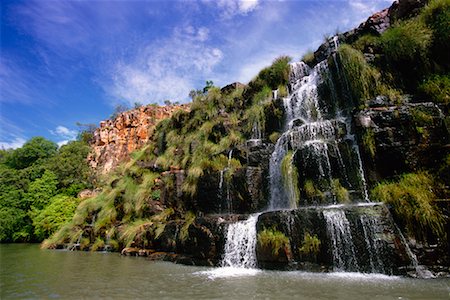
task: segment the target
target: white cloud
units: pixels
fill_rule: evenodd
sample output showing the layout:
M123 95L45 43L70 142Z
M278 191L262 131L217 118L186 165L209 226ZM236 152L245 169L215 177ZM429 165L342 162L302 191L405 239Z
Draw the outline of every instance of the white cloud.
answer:
M240 0L239 3L239 11L244 14L254 10L258 5L259 0Z
M67 143L76 139L78 134L78 131L69 129L66 127L59 125L61 126L57 126L55 130L50 130L51 133L56 136L63 140L56 143L60 146L67 144Z
M0 141L0 149L16 149L22 147L23 145L26 141L25 139L19 137L15 137L12 141L8 142L6 142Z
M187 98L190 89L194 87L197 80L204 80L208 79L215 66L222 61L223 55L222 51L218 48L207 44L209 36L209 30L204 27L196 28L192 26L177 27L170 37L158 40L139 49L133 57L126 57L114 63L111 73L112 82L104 88L118 100L125 100L132 104L136 102L147 103L157 102L161 103L165 100L181 101Z
M226 19L230 18L236 15L246 15L251 12L258 8L259 4L260 4L260 0L209 0L203 0L204 3L209 4L215 5L219 8L221 16Z
M60 147L67 144L67 143L71 141L69 140L65 140L57 142L58 147Z

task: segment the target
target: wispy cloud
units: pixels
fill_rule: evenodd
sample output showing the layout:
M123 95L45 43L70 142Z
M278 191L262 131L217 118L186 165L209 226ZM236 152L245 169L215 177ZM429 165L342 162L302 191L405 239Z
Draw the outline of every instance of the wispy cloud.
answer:
M18 126L14 124L0 111L0 149L13 149L20 148L26 141L24 134L24 130Z
M106 90L112 94L116 99L125 99L131 104L135 102L147 103L156 102L162 103L166 99L179 101L187 98L189 91L195 84L196 80L202 79L206 81L216 65L223 59L223 52L217 47L208 44L209 30L205 27L184 26L175 28L171 36L167 38L156 40L149 44L141 46L132 57L125 57L114 64L111 73L112 83L105 86Z
M0 102L7 103L22 103L29 104L37 97L37 91L32 87L38 86L40 76L32 75L15 61L16 60L2 52L0 59Z

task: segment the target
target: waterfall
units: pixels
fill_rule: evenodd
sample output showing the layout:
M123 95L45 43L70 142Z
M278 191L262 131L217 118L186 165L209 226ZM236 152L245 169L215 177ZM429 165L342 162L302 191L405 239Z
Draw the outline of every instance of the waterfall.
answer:
M220 201L222 207L223 200L224 178L225 173L231 169L231 164L233 149L231 149L228 154L228 160L227 167L226 167L219 172L219 180L218 193L218 197ZM231 213L233 208L232 209L231 188L229 183L228 180L225 180L226 191L225 192L225 206L227 213Z
M326 221L327 231L328 231L330 240L332 244L332 249L334 269L337 271L359 271L360 269L356 257L355 246L353 242L353 238L351 232L350 224L346 217L344 210L326 210L322 212Z
M396 231L398 232L400 239L401 239L410 260L416 272L416 275L420 278L432 278L436 277L425 267L420 265L419 264L417 257L412 251L407 241L397 224L393 223L395 224Z
M255 214L250 216L247 220L229 224L227 230L224 255L221 264L224 267L254 268L257 266L256 253L256 226L259 214Z
M382 255L380 242L376 235L376 233L380 227L379 220L373 216L365 214L360 216L360 220L364 235L365 244L367 252L368 250L370 267L372 273L388 273L381 258Z
M325 60L311 68L303 62L296 62L291 64L289 83L289 95L282 99L285 113L284 131L277 141L269 163L270 195L268 210L287 209L297 209L297 203L291 196L297 194L287 190L283 183L280 169L283 160L291 149L296 155L292 163L303 170L303 177L298 178L301 184L306 179L321 183L322 187L326 191L331 191L333 187L333 180L338 179L348 188L356 189L360 195L360 199L369 202L367 188L358 147L354 136L351 132L350 119L342 115L342 111L337 110L334 114L329 108L338 103L337 95L327 61ZM330 88L330 99L324 99L319 90L323 83ZM311 172L315 172L314 176L306 177L304 168ZM332 41L336 49L338 45L338 38L334 37ZM343 156L341 152L342 147L349 149L344 152L347 156ZM358 162L358 166L352 167L353 162ZM303 201L303 205L308 204ZM338 200L334 199L334 203Z

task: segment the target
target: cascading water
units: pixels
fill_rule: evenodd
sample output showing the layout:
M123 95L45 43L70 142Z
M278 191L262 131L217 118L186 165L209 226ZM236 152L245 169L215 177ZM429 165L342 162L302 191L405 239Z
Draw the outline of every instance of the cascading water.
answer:
M350 118L338 106L340 95L335 87L340 86L345 91L346 79L340 73L336 53L332 53L339 82L333 82L333 76L325 59L312 68L302 62L291 63L288 89L289 95L282 99L285 113L284 131L277 141L269 163L270 196L268 211L284 210L288 217L286 221L289 236L298 229L294 219L287 210L300 208L317 209L322 216L326 226L326 231L330 244L334 270L340 271L366 272L392 274L391 266L385 266L383 257L387 242L380 240L385 225L380 225L380 216L373 216L369 213L359 212L352 215L351 222L347 219L345 205L334 205L341 201L354 202L350 207L369 206L378 206L369 200L363 167L356 138L351 132L352 128ZM256 242L256 225L259 214L250 216L248 220L228 225L225 251L221 266L252 268L257 265L255 250ZM262 135L258 124L254 124L252 139L261 139ZM339 189L344 189L349 195L339 200L338 193ZM338 48L338 40L336 36L333 40L334 49ZM308 185L313 191L309 193L305 190ZM328 93L323 92L324 86L328 87ZM415 266L418 262L410 255ZM309 196L316 192L319 196ZM274 92L274 99L279 95Z
M381 247L380 242L376 235L376 232L379 231L379 220L373 216L368 214L364 214L360 216L360 220L363 231L366 248L369 254L369 258L370 270L373 273L387 273L388 271L385 266L381 258L382 253L380 252Z
M259 214L255 214L250 216L247 220L234 223L228 225L225 248L224 255L221 264L224 267L254 268L257 266L256 253L256 225Z
M332 194L336 179L354 194L353 198L362 201L369 202L365 179L358 147L354 136L351 132L350 118L345 116L342 111L337 108L338 98L333 77L326 60L311 68L303 62L296 62L291 64L289 83L289 95L283 99L285 114L284 131L276 143L274 152L272 154L269 167L270 173L270 195L269 210L294 209L300 205L291 198L294 193L287 193L281 172L281 167L283 160L288 153L293 153L293 161L301 171L299 182L301 184L308 180L320 183L323 193ZM331 204L337 202L337 197L329 197L326 204ZM336 50L338 46L338 38L334 36L332 43ZM321 93L322 86L327 86L329 93ZM334 59L337 53L332 53ZM302 205L312 204L303 202Z
M355 246L353 242L350 225L343 210L336 210L327 210L323 211L323 215L326 221L328 234L332 244L332 248L334 269L337 271L359 271L360 269L356 257Z
M225 179L225 174L229 171L231 167L231 163L233 152L232 148L228 154L228 162L227 167L220 171L219 174L218 198L220 199L221 203L221 204L225 201L224 205L225 209L226 210L222 209L223 212L231 213L233 208L232 207L231 193L230 186L229 182ZM223 199L224 197L224 184L225 186L225 199Z

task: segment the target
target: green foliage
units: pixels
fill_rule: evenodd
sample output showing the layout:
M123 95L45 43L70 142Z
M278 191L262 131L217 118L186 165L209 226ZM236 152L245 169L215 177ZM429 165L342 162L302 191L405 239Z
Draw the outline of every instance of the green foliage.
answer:
M269 141L270 139L271 143L276 144L276 142L277 142L281 135L279 132L272 132L269 136Z
M376 153L376 145L375 141L374 132L372 128L367 128L364 132L362 139L362 143L365 151L373 158L375 157Z
M323 200L325 196L324 195L322 191L317 187L316 186L312 180L307 180L304 182L304 186L303 189L305 193L308 198L314 198L318 197L319 199Z
M359 104L363 106L365 105L365 101L375 96L379 87L380 74L375 68L370 66L366 61L362 53L348 45L343 45L339 47L338 52L343 72L353 98Z
M306 54L305 53L301 59L301 61L302 61L308 65L312 65L315 59L314 54L314 52L312 51L308 51Z
M391 205L396 216L404 223L409 234L418 238L425 238L427 229L431 231L438 236L444 236L445 232L444 227L445 219L441 211L433 202L436 198L433 191L434 185L433 179L431 175L425 172L411 173L402 175L398 181L380 183L372 190L371 195L374 200L381 201Z
M192 211L188 211L185 215L185 216L182 228L180 230L180 240L184 243L187 239L189 235L189 230L190 226L194 223L196 217L194 213Z
M92 246L90 250L93 251L98 251L96 250L103 249L105 246L105 242L101 237L97 237L97 238Z
M448 55L450 51L450 0L431 0L428 4L421 12L421 17L428 26L433 32L432 46L433 58L440 63L442 63L446 68L450 67L450 63Z
M40 211L32 218L33 222L34 229L34 233L38 240L42 240L48 237L52 234L58 230L65 224L71 220L73 216L79 201L75 198L63 195L57 195L50 199L50 204Z
M384 54L387 56L388 61L395 63L403 63L407 62L415 64L419 62L424 63L428 53L427 52L432 39L432 32L423 23L416 19L413 19L399 24L387 30L381 37L381 42Z
M340 179L333 179L332 182L332 189L334 196L335 194L336 200L340 203L346 203L350 202L350 199L348 190L342 186L339 180Z
M26 221L27 214L24 210L12 207L0 207L0 241L3 242L29 241L29 234L26 229L27 222Z
M352 44L352 47L362 52L363 53L369 53L374 51L374 49L378 50L381 46L381 40L379 36L376 36L371 34L367 34L362 36Z
M299 252L304 255L312 255L315 257L319 254L321 242L317 235L313 235L313 236L308 232L306 232L304 236L304 241L303 239L302 245L299 249Z
M285 85L279 85L277 91L278 89L278 97L287 97L288 95L288 91Z
M404 86L414 91L416 88L417 84L430 69L429 48L432 41L432 31L419 19L417 18L400 23L386 31L381 37L381 45L386 60L394 74L398 74L395 78Z
M50 157L56 154L58 146L53 142L49 141L42 137L34 137L25 143L22 147L15 150L10 153L6 158L5 164L10 167L16 169L23 169L30 166L35 163L39 161Z
M274 61L270 67L266 68L259 72L257 79L259 79L267 85L273 90L276 89L280 85L284 85L288 83L289 77L289 72L290 70L289 63L291 60L291 58L287 56L281 56L274 60Z
M281 232L277 230L274 228L265 228L265 229L259 232L258 235L258 243L260 244L262 248L271 249L273 255L278 255L280 251L281 250L291 246L288 238Z
M45 206L49 204L51 198L56 194L57 190L57 177L53 172L46 170L41 178L36 179L35 181L31 182L29 186L28 191L25 195L25 201L31 204L32 207L39 210L44 208Z
M434 102L443 104L448 105L450 104L450 75L432 75L425 81L419 86L419 91L423 93L425 97L429 98Z
M289 151L282 160L281 165L281 170L282 178L285 188L288 192L288 196L291 204L298 204L300 198L300 194L298 185L299 177L298 171L294 163L294 158L295 152Z

